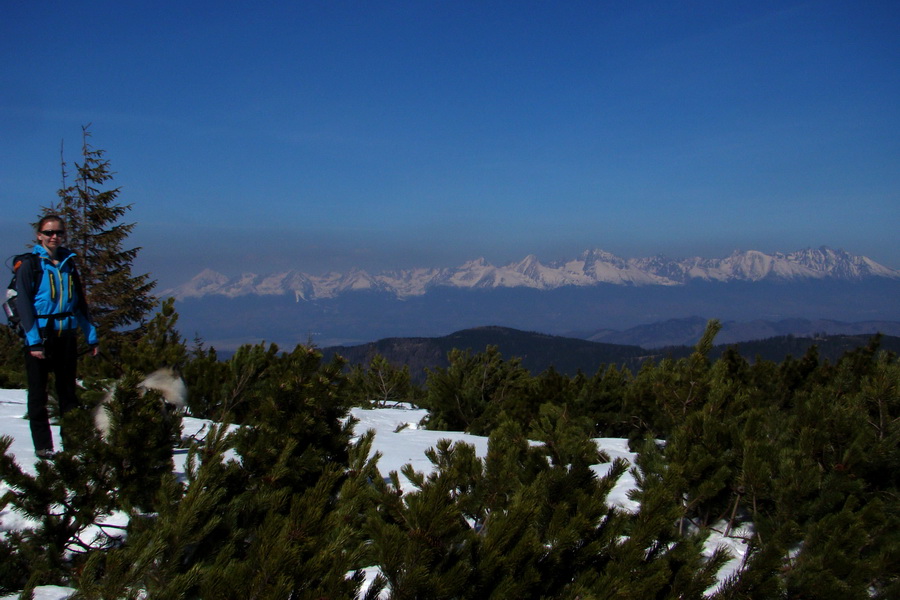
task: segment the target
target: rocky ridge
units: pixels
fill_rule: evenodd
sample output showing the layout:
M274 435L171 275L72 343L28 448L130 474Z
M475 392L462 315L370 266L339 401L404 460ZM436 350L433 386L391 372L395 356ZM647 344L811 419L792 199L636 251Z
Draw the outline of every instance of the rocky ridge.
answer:
M710 259L697 257L676 260L661 256L625 259L599 249L587 250L577 258L543 264L534 254L504 266L494 266L481 257L454 268L417 268L372 274L356 269L343 273L329 273L319 276L293 271L262 275L247 273L231 278L208 268L181 286L162 292L161 296L174 296L179 299L218 295L232 298L249 295L293 295L297 301L333 298L348 292L365 290L389 293L401 298L420 296L437 287L450 287L466 289L513 288L519 287L546 290L569 286L583 287L604 284L632 286L681 286L693 281L735 282L788 281L818 279L861 280L875 277L900 279L900 272L882 265L869 258L826 247L793 252L768 254L758 251L737 251L724 258Z

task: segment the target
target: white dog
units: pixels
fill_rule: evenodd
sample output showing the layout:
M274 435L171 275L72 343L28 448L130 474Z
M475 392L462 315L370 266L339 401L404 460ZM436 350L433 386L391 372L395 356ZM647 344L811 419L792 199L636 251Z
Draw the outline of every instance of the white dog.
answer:
M167 367L157 370L140 382L137 386L143 396L147 390L153 390L159 392L162 397L163 409L168 412L173 411L183 411L186 405L187 391L183 379L175 373L173 369ZM93 418L95 426L100 432L103 439L107 438L110 432L110 418L106 408L112 399L116 389L115 383L107 393L102 402L93 409Z

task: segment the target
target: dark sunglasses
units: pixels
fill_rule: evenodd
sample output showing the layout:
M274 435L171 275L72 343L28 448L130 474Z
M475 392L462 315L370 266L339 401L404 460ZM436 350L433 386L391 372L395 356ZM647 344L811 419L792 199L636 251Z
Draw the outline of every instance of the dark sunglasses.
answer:
M63 230L44 230L39 232L41 234L47 237L51 237L54 235L61 237L65 237L67 231Z

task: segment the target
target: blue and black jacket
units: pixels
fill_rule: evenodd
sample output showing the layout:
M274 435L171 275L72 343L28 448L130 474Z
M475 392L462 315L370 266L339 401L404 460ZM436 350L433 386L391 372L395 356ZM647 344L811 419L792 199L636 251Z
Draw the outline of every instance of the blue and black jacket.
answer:
M75 265L75 254L64 248L57 249L57 264L53 262L44 247L36 244L31 254L36 255L41 265L40 276L36 281L32 269L24 268L17 272L16 282L17 294L16 302L27 346L34 350L42 349L44 336L74 333L79 326L84 333L88 344L94 347L98 342L97 332L90 318L88 309Z

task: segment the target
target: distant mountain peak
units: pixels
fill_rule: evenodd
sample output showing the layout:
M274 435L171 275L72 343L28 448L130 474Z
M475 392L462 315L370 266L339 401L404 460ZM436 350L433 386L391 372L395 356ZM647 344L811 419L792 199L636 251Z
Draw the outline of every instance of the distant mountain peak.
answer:
M380 291L404 298L423 295L435 287L451 287L467 289L515 288L520 287L546 290L569 286L583 287L604 284L639 286L655 285L679 286L694 280L724 282L778 280L790 281L814 279L860 280L874 277L900 279L900 271L886 267L866 257L823 246L816 249L808 248L789 253L767 254L758 250L735 251L725 258L709 259L695 257L676 261L661 255L646 258L625 259L598 248L584 251L578 258L544 265L533 253L509 265L496 267L481 256L454 269L419 268L373 274L355 268L346 273L333 273L317 276L291 271L261 276L249 272L233 278L206 268L185 284L163 292L181 299L209 295L237 296L291 294L299 301L333 297L352 291Z

